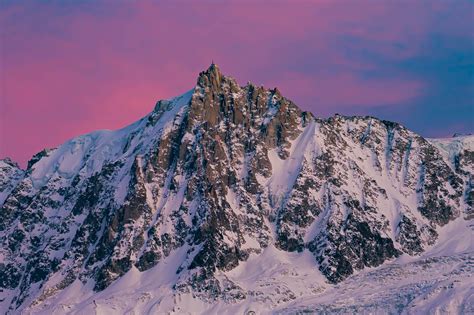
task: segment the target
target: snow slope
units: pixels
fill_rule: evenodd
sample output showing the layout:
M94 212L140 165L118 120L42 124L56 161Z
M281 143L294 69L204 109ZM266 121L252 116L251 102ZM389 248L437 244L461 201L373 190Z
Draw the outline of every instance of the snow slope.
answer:
M314 267L313 257L309 251L298 253L288 253L269 246L261 255L252 257L235 269L220 276L230 278L244 288L249 293L246 299L238 303L227 303L223 301L212 303L206 303L190 294L173 294L172 286L176 276L176 268L183 256L183 250L178 250L171 255L161 264L148 271L141 273L134 268L104 291L94 294L90 286L84 286L76 282L53 299L37 308L29 308L24 314L155 314L159 313L178 314L248 314L252 311L256 314L334 313L339 314L368 313L382 314L391 313L422 314L468 314L474 312L474 246L471 235L465 234L447 231L439 246L415 259L406 255L388 264L361 272L336 285L328 284L324 277ZM460 236L461 241L454 248L449 246L453 235ZM458 222L456 228L458 232L461 227Z

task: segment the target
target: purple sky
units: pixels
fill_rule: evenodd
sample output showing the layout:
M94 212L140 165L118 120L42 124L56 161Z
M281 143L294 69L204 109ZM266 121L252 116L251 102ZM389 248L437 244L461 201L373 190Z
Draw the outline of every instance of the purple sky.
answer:
M449 136L456 132L467 133L474 132L474 3L470 1L378 1L374 0L316 1L235 1L223 3L218 1L16 1L2 0L0 8L0 157L9 156L23 165L32 155L45 147L54 147L72 137L98 129L115 129L131 123L151 111L156 100L177 95L194 87L198 73L208 67L213 58L225 74L233 76L243 85L248 81L271 88L278 86L282 93L304 109L312 111L316 116L325 117L338 113L349 115L370 115L399 122L426 137Z

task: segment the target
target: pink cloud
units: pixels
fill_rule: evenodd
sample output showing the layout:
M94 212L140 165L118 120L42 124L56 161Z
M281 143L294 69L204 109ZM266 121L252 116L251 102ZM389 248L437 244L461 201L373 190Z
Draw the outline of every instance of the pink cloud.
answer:
M424 2L411 5L411 11L396 2L381 3L367 0L364 5L346 1L319 1L291 3L282 1L270 4L264 1L219 3L212 1L181 3L140 1L120 4L101 2L77 5L43 4L13 4L0 12L2 50L0 140L0 156L10 156L24 164L36 152L45 147L57 146L68 138L97 129L115 129L132 122L150 111L156 100L173 96L192 88L198 73L214 59L227 74L233 75L243 84L249 80L272 87L279 86L282 91L307 109L328 114L337 111L336 106L358 105L368 107L401 103L414 98L426 88L424 82L415 78L396 77L364 78L359 72L376 71L378 66L368 59L355 59L340 47L340 40L346 45L359 45L359 40L373 43L377 53L392 59L402 59L417 55L422 48L422 39L434 24L432 15L442 14L443 9L427 10ZM462 32L457 27L452 32ZM447 5L436 3L445 9Z

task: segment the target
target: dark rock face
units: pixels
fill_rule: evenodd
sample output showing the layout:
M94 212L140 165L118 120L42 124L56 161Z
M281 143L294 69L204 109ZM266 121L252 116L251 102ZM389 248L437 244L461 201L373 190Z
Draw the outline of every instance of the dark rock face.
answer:
M437 232L433 227L429 226L423 226L420 230L417 226L414 220L409 219L407 216L403 215L400 221L398 226L399 232L397 237L397 241L401 244L402 250L410 255L414 255L422 253L427 245L432 245L437 237ZM425 243L419 241L423 239L427 239L426 245Z
M354 270L377 266L389 259L399 256L401 252L395 248L394 243L390 238L381 236L377 231L372 231L370 225L366 222L362 222L358 220L350 213L346 219L342 232L338 226L328 225L326 233L321 245L320 243L316 245L315 252L321 270L327 277L330 282L337 283L353 273Z
M422 185L419 189L422 201L418 209L427 218L441 225L447 224L451 220L459 215L459 210L452 206L447 204L445 200L459 200L463 193L462 180L456 176L452 169L444 163L440 162L441 158L434 147L426 147L423 151L424 157L421 169L420 181ZM442 184L448 182L454 192L450 193L448 189Z
M194 292L203 299L241 300L246 296L238 285L225 278L216 278L216 272L225 273L272 244L284 251L299 252L309 250L314 256L315 266L333 283L342 281L356 270L377 266L402 254L418 255L437 240L437 228L460 216L463 208L465 218L472 218L473 182L473 152L466 149L454 157L453 165L448 164L436 146L397 124L368 117L333 117L324 121L302 111L276 89L269 90L249 84L241 88L232 78L224 76L215 64L200 74L194 90L173 100L159 101L149 115L131 126L113 133L99 132L79 137L58 148L34 155L25 173L9 160L0 161L0 235L2 242L0 268L0 287L10 292L11 299L4 299L11 311L48 298L77 280L84 283L92 279L98 292L133 268L144 271L154 267L176 250L184 249L185 255L178 268L178 279L174 287L179 292Z
M51 150L47 149L43 149L43 150L37 153L28 161L27 165L27 169L31 169L31 168L33 165L44 157L46 157Z

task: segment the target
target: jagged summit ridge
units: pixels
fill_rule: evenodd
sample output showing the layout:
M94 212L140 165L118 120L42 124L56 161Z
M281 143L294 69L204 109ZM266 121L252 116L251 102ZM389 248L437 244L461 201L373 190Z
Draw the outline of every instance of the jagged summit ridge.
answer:
M207 70L200 73L195 88L176 98L159 101L151 113L135 123L117 131L98 131L72 139L55 149L37 155L26 173L7 163L0 164L0 214L4 220L0 224L1 247L0 278L2 307L11 311L42 309L63 290L77 286L103 291L127 275L162 270L168 260L173 260L173 267L165 272L176 275L163 286L176 297L190 294L204 302L219 301L238 303L253 296L266 296L262 291L245 289L244 283L233 275L242 264L271 251L276 261L280 255L309 256L314 267L313 274L320 273L327 283L337 283L367 267L376 267L403 255L417 257L438 243L444 226L472 219L472 148L464 144L447 154L441 149L452 146L441 143L434 145L400 125L370 117L352 117L336 116L323 121L301 110L276 89L267 89L249 84L242 87L212 64Z
M221 80L222 76L221 72L218 66L212 62L210 66L207 70L200 73L198 78L197 85L201 87L205 87L209 86L210 87L214 90L218 90L221 84Z

